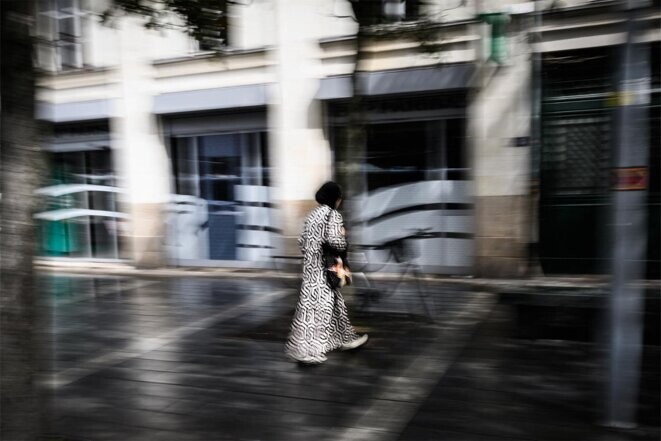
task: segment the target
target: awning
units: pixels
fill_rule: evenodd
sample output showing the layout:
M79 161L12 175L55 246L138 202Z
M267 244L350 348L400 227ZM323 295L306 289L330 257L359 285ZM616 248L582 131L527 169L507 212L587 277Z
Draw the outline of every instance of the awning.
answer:
M78 121L88 121L93 120L106 119L111 117L111 100L105 99L100 100L93 100L76 102L64 103L37 102L36 113L36 119L59 123Z
M74 152L79 151L102 150L110 147L110 139L108 135L103 139L78 141L72 140L60 140L56 138L43 146L43 149L47 151L58 152Z
M429 92L462 89L471 87L476 69L473 63L447 65L371 72L362 72L358 74L358 89L363 96L373 96ZM322 78L316 98L322 100L345 99L350 98L352 94L351 76L347 75Z
M255 84L253 85L247 85L209 89L166 93L155 96L153 109L155 114L169 114L223 109L265 106L267 103L267 84Z

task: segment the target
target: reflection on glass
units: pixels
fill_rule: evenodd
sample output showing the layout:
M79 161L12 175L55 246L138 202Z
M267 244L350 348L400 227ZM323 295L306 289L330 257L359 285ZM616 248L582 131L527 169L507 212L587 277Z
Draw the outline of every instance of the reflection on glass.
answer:
M241 159L239 147L239 135L200 136L199 145L200 180L201 190L201 196L208 201L234 201L234 185L241 184Z
M108 258L116 257L117 251L117 246L115 238L116 228L116 223L115 219L109 219L97 216L88 218L90 219L89 225L91 236L91 249L93 257Z
M174 174L174 185L178 194L194 196L204 200L208 211L208 220L202 228L208 228L208 255L210 259L233 260L237 258L238 230L243 227L240 223L241 210L237 210L237 195L235 189L236 185L268 186L270 181L267 140L266 132L232 133L227 134L184 137L172 137L171 142L171 157Z
M112 212L117 212L116 192L86 189L82 191L74 186L78 184L98 185L112 188L115 184L115 178L112 166L111 152L108 148L98 150L67 152L54 152L49 155L51 178L48 183L49 186L65 186L65 193L48 197L45 212L58 215L60 220L41 220L40 224L42 253L47 256L117 258L119 246L116 221L113 217L81 215L80 211L85 209Z
M465 179L466 162L464 157L465 119L454 118L445 120L376 124L369 125L367 132L367 147L365 165L368 190L371 191L379 188L433 179L450 180Z

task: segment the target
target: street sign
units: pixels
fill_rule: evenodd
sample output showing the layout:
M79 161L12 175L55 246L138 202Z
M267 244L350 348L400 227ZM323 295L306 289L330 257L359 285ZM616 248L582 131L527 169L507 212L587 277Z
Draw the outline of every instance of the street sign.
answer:
M613 174L612 189L615 191L624 191L645 190L647 185L648 171L647 167L622 167L613 169Z

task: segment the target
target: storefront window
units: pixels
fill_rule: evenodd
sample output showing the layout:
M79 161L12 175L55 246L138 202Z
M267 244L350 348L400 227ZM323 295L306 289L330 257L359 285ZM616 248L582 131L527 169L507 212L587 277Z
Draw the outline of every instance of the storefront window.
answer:
M398 185L432 179L443 180L466 179L466 171L464 137L465 124L463 119L449 119L445 120L423 121L380 124L371 124L367 130L367 148L365 162L365 170L368 192L383 187Z
M117 204L115 182L110 149L103 148L96 150L65 152L50 152L48 156L51 175L48 185L39 191L45 197L46 207L37 217L41 225L41 241L42 253L46 256L56 257L117 258L119 254L119 224L116 216L118 209Z
M173 137L171 144L171 155L177 194L190 196L194 198L186 202L190 207L203 207L204 213L195 215L188 213L187 216L207 219L194 228L183 227L184 217L172 222L177 227L172 240L176 243L192 242L199 243L199 237L206 236L206 251L192 250L189 254L201 256L214 260L231 260L240 259L237 249L245 245L240 241L262 227L245 224L253 219L245 216L247 211L255 212L254 208L263 208L268 202L250 201L250 211L242 205L244 201L238 201L237 186L256 187L265 187L269 186L268 151L265 132L231 134ZM250 230L242 235L241 230Z
M234 201L234 186L241 183L241 168L240 135L217 135L199 137L199 158L200 180L201 197L209 201ZM246 172L249 172L249 165L246 165Z
M367 149L365 162L368 190L372 190L383 187L424 180L425 176L427 143L424 123L414 122L410 123L388 124L380 124L369 126L367 133Z
M444 161L443 166L447 171L445 179L452 180L463 180L468 179L467 173L468 165L466 159L465 132L465 119L450 119L444 121L443 130L445 137L445 142L443 151L444 155Z
M362 117L365 124L365 140L363 149L354 149L349 138L352 120L349 103L334 101L327 104L326 109L336 179L351 178L352 182L342 184L350 186L355 192L347 201L348 212L345 220L349 226L357 264L372 271L396 272L404 270L401 262L413 263L426 272L449 274L465 274L471 271L473 259L473 187L470 181L466 136L466 94L461 91L447 93L365 98L362 103ZM356 169L358 165L362 172L359 177L347 172Z

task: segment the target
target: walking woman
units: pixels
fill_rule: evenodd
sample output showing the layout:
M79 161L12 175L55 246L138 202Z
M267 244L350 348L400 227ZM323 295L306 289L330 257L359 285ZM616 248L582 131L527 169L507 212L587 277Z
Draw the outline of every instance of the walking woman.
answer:
M325 243L339 253L346 253L347 245L342 216L337 210L342 200L341 187L333 182L327 182L316 192L315 199L319 204L308 216L305 221L302 234L299 238L299 245L303 255L303 279L289 337L285 347L286 354L291 358L302 363L317 364L326 361L326 353L338 348L345 350L357 348L365 343L368 338L367 334L358 337L350 323L344 301L339 289L334 289L328 284L324 264L322 246Z

